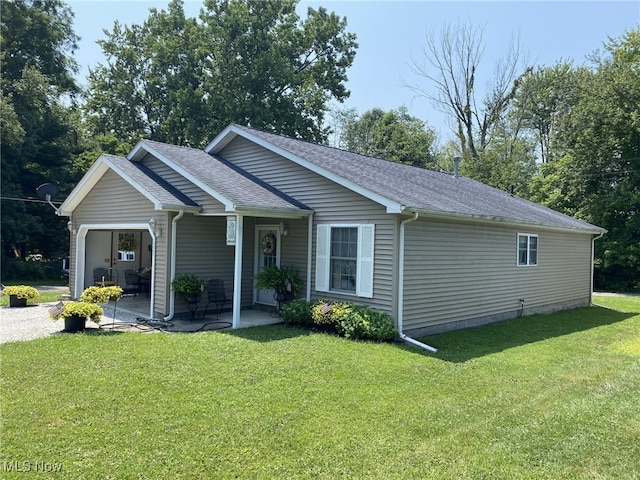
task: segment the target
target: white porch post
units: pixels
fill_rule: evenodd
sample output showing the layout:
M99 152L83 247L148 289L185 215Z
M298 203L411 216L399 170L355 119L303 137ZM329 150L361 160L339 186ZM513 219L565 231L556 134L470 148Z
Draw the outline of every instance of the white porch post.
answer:
M233 299L232 308L232 328L239 328L240 324L241 289L242 279L243 239L243 216L238 214L236 224L235 262L234 269Z

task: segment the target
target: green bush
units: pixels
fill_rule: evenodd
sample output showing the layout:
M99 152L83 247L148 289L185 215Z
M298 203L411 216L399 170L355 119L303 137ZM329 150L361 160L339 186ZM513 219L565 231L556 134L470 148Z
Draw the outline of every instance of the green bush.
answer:
M360 340L391 341L397 333L393 325L392 317L386 313L375 310L367 306L361 306L346 302L331 302L327 300L316 301L314 305L309 305L313 324L323 328L328 328L334 330L340 335L351 339Z
M358 340L364 340L387 341L391 340L395 337L396 329L394 328L391 316L383 312L373 310L369 307L361 306L353 306L353 308L343 317L338 321L337 326L338 333L347 338Z
M332 302L324 300L317 303L312 309L312 316L314 324L330 326L337 329L337 326L340 320L349 314L354 305L346 302Z
M308 302L303 299L298 299L284 304L281 311L281 317L286 324L304 325L308 326L313 324L313 320L311 311L314 304L313 302Z

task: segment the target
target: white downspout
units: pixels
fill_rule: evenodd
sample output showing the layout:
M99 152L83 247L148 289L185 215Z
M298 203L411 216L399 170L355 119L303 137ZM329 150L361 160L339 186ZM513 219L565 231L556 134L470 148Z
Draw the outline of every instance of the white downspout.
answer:
M176 255L177 247L176 249L177 235L177 221L183 217L185 211L181 209L178 214L172 220L171 249L170 279L170 284L175 279L176 269ZM163 318L164 321L168 321L172 320L175 314L175 292L171 291L169 301L169 315Z
M398 280L399 284L398 289L398 304L397 319L399 336L403 341L428 351L433 352L437 352L437 349L421 342L408 336L403 333L404 283L404 268L405 246L405 225L411 222L416 221L419 215L416 211L412 218L402 221L400 225L400 236L399 240L400 244L399 253L399 269Z
M312 277L311 273L312 267L312 253L313 231L313 219L314 217L313 213L308 217L308 249L307 268L306 291L306 299L308 303L311 299L311 283Z
M591 274L590 285L589 304L593 303L594 277L594 268L595 246L595 241L603 237L605 231L596 236L592 237L592 241L591 262Z

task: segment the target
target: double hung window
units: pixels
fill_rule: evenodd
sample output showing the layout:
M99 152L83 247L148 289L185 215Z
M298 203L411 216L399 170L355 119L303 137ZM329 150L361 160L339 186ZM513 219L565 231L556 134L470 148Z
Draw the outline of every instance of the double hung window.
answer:
M517 239L518 243L517 264L519 266L530 266L537 265L538 261L538 236L533 234L518 234Z
M320 224L317 228L316 273L316 290L326 292L332 292L349 294L371 298L373 294L373 285L374 225L370 224L350 225L340 225Z

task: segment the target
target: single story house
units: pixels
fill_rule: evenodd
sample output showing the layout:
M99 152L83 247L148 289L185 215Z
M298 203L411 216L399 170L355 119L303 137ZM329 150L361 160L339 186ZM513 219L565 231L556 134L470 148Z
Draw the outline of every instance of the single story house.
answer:
M83 289L94 282L91 272L97 267L109 267L121 272L117 281L124 284L123 270L146 268L150 276L149 317L159 319L187 313L187 306L171 292L171 280L181 273L192 273L206 279L222 279L229 290L234 328L242 327L242 312L258 305L274 305L272 293L254 289L253 277L265 264L293 265L305 281L305 298L326 298L363 304L390 313L403 333L417 336L530 314L589 305L592 293L593 243L605 230L467 178L404 165L231 124L202 150L142 140L124 157L102 154L60 207L59 214L68 216L71 236L70 281L72 298L79 297Z

